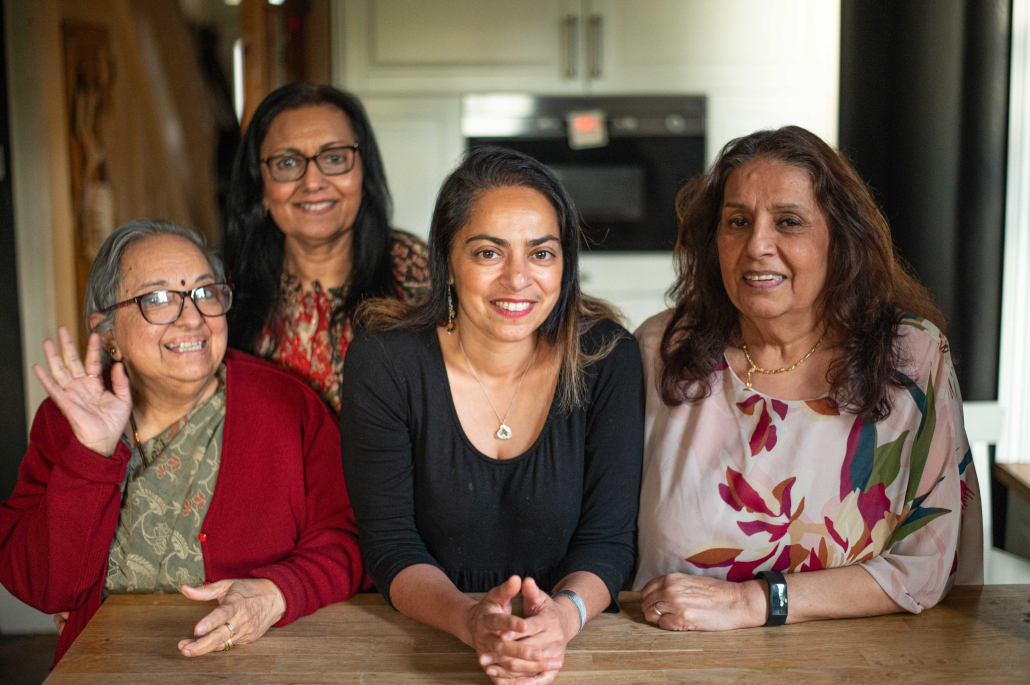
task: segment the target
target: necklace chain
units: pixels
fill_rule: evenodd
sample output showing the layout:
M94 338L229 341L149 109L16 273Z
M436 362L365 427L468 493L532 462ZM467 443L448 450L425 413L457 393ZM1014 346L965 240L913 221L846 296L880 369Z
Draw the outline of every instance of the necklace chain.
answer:
M752 389L752 373L756 372L764 374L775 374L788 372L793 370L799 366L804 362L818 349L827 335L824 333L810 351L798 361L791 366L768 370L758 366L752 359L748 352L746 343L742 341L741 348L749 365L747 372L746 389Z
M459 330L458 340L461 351L468 367L480 386L490 405L500 423L500 425L496 433L496 437L502 440L506 440L511 438L512 432L506 422L525 377L536 356L536 347L521 377L507 411L503 419L501 417L480 378L471 363L463 347L460 331Z
M133 430L135 445L141 457L144 469L149 468L149 462L143 449L141 443L139 436L138 429L133 413L130 410L130 423Z

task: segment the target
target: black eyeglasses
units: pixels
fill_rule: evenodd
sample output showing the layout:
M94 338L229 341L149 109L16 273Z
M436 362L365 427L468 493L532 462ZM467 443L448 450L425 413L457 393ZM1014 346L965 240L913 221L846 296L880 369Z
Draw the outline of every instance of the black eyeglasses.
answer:
M300 180L306 173L309 161L314 160L320 171L327 176L341 175L348 172L354 167L358 149L358 145L352 145L329 148L309 157L298 153L293 153L271 156L261 160L267 167L273 181L283 183Z
M166 325L174 322L181 316L186 296L191 299L201 315L205 317L215 317L224 315L231 309L233 285L224 283L216 283L198 287L188 291L161 290L153 291L113 305L101 311L106 312L119 308L136 304L145 320L154 325Z

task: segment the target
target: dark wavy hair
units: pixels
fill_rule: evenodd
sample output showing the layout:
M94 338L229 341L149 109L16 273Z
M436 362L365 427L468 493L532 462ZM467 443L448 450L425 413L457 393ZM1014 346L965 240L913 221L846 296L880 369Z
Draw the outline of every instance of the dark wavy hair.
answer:
M352 228L352 262L349 287L342 308L345 315L351 315L361 301L367 298L396 295L391 267L389 220L392 207L380 154L367 116L359 100L354 96L327 85L292 83L273 91L258 106L242 138L235 160L227 199L224 256L229 275L236 287L234 306L229 314L229 346L251 353L256 352L262 330L276 312L284 254L284 234L264 210L260 152L261 145L274 119L283 111L316 105L328 105L338 108L347 118L355 135L363 176L361 203Z
M892 391L910 383L900 370L905 361L897 343L899 322L904 314L925 317L944 331L944 319L928 291L911 275L895 251L887 221L862 179L848 161L820 138L801 127L789 126L773 131L761 131L730 141L709 170L687 182L676 198L679 229L675 253L678 278L669 294L677 304L661 338L658 390L667 405L698 401L711 394L713 374L725 351L739 336L738 312L724 289L717 246L726 181L735 170L756 159L778 160L808 172L818 202L827 219L830 236L828 270L821 305L827 328L839 339L842 352L829 368L830 395L841 408L875 423L890 413Z
M597 350L582 350L579 336L598 322L607 319L618 321L622 318L608 303L582 294L579 286L578 250L581 233L580 217L571 197L563 185L546 166L526 154L502 147L482 146L469 151L461 164L443 183L433 213L428 244L431 289L421 302L413 304L381 299L365 301L355 314L355 324L373 332L401 329L414 330L432 330L448 322L447 297L451 255L455 237L468 222L478 198L486 191L508 187L518 187L536 190L546 197L554 209L559 226L563 265L560 293L553 309L538 330L543 340L560 350L562 357L559 386L559 404L565 410L582 405L585 386L583 370L588 364L607 355L618 339L607 341Z

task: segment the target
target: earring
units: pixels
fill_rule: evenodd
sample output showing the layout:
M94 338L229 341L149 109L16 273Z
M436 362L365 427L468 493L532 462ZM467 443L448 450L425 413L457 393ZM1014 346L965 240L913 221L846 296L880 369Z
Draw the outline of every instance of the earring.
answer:
M452 293L452 286L448 285L447 290L448 319L447 330L448 336L454 331L454 325L453 320L455 316L455 312L453 304Z
M112 346L110 349L110 356L113 358L115 355L117 351L115 346Z

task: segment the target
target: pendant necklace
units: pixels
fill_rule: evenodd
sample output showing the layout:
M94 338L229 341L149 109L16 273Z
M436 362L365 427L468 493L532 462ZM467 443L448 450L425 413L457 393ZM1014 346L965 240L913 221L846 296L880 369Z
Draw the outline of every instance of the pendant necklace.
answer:
M478 382L497 418L501 423L495 435L498 439L507 440L512 437L512 432L510 427L505 423L513 406L519 390L526 375L535 358L536 352L536 348L523 373L504 418L502 419L480 379L465 352L462 344L460 332L459 333L458 340L461 351L469 369Z
M765 369L756 365L750 356L745 342L741 341L741 348L749 365L747 372L746 389L753 389L751 377L754 372L765 374L775 374L788 372L793 370L799 366L811 356L819 347L826 337L825 332L812 349L803 357L799 361L788 367L784 367L776 369Z

